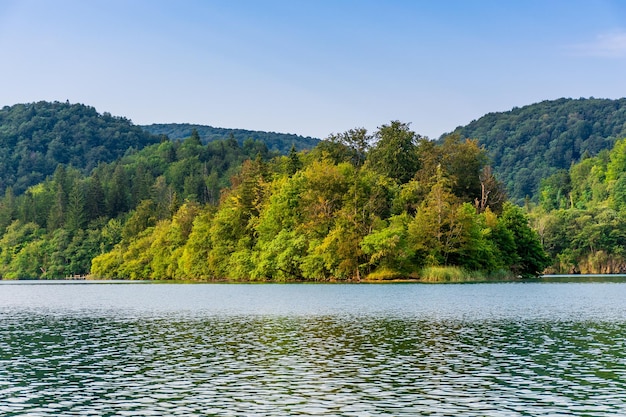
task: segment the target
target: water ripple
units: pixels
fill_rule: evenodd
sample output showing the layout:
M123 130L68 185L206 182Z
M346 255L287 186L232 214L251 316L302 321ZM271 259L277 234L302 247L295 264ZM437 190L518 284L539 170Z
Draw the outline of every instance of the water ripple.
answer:
M200 318L85 316L75 314L51 315L21 311L0 314L0 412L4 416L216 416L410 416L423 415L506 416L545 415L612 416L626 414L626 323L604 322L513 320L431 320L396 317L317 316L313 317L247 316L213 316Z
M626 284L532 284L445 286L272 286L34 285L0 285L0 415L5 416L284 416L288 415L359 416L551 416L555 415L600 416L626 415Z

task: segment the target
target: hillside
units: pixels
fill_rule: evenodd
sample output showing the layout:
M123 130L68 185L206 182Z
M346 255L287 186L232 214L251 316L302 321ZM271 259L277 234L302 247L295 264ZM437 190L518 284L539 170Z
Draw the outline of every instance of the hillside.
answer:
M499 113L491 113L453 131L464 137L477 139L488 151L491 158L494 171L506 187L509 194L514 201L521 202L528 196L535 200L541 180L561 169L569 169L571 164L579 161L583 155L595 156L601 149L610 149L618 138L626 137L626 97L618 100L600 99L563 99L546 101Z
M264 142L269 150L274 150L286 155L294 144L297 150L311 149L319 143L319 139L292 134L235 129L219 128L205 125L185 124L153 124L151 125L140 126L147 132L154 135L166 135L172 140L179 140L189 137L195 128L204 144L217 140L224 140L233 137L242 145L248 139Z
M408 125L395 121L373 134L379 140L367 153L361 154L364 130L354 130L335 136L333 141L308 152L290 152L288 156L269 151L263 142L248 140L241 147L234 138L203 144L195 133L182 141L165 140L136 151L132 150L113 162L99 164L88 175L70 166L58 165L53 175L18 196L8 191L0 199L0 279L53 278L91 273L96 278L293 281L298 280L315 281L410 278L439 279L436 271L475 271L482 279L538 275L547 261L534 232L529 227L522 209L503 200L500 186L485 169L486 154L475 142L448 138L441 146L420 138Z
M10 185L19 194L52 174L59 164L70 165L86 174L101 162L112 162L124 155L131 148L139 149L160 141L159 136L165 135L174 140L181 140L190 136L193 129L197 130L202 142L206 143L233 138L242 146L245 142L264 142L269 150L287 154L293 144L299 150L314 148L320 141L314 138L281 133L219 128L209 126L188 124L155 124L147 126L135 126L127 119L99 113L92 107L81 104L39 102L9 106L0 109L0 194ZM626 99L614 100L589 98L546 101L499 113L491 113L453 131L464 137L477 139L488 151L494 171L504 184L513 200L521 204L527 196L536 201L540 181L561 169L567 169L584 155L595 156L601 149L610 149L618 138L626 137Z
M626 273L626 200L626 138L618 140L612 149L604 151L593 157L585 158L568 169L559 171L552 176L543 180L540 189L539 203L531 212L533 221L552 262L548 273L581 273L586 274L609 273Z
M0 193L10 185L17 195L53 174L58 164L71 165L84 173L88 173L101 162L111 162L123 156L130 147L139 149L151 144L159 142L159 138L146 132L123 117L115 117L107 113L100 114L92 107L81 104L42 101L37 103L19 104L0 108Z

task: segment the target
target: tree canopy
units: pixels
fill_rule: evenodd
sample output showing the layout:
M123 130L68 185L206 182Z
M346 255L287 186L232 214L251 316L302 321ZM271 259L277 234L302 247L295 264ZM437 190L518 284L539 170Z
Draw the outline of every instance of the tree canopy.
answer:
M287 154L293 144L297 150L312 149L319 143L320 139L293 134L235 129L221 128L204 125L190 124L154 124L141 126L145 131L153 135L164 135L168 137L172 140L181 140L190 136L195 129L203 144L213 141L234 138L241 146L245 145L246 141L261 142L265 143L269 150L278 152L282 154Z
M137 149L159 142L160 138L150 134L135 126L128 119L113 116L108 113L100 114L93 108L85 105L54 102L39 102L3 107L0 111L0 192L11 186L14 193L19 194L53 174L59 164L70 165L86 174L102 162L111 162L123 156L130 148Z
M15 147L20 155L7 169L0 201L0 276L4 278L56 278L83 273L105 278L146 279L313 280L317 281L404 278L419 278L426 268L452 266L493 276L535 276L548 262L536 232L531 229L526 211L508 202L503 185L489 165L488 151L476 140L453 134L436 143L420 136L406 123L394 120L371 133L361 127L330 136L311 149L303 149L303 142L283 141L285 152L272 151L264 141L248 137L242 141L231 130L225 138L208 141L200 127L192 127L187 137L175 139L147 134L126 119L100 114L87 106L44 102L3 108L0 146ZM606 175L596 174L597 182L578 192L582 195L610 196L613 207L626 199L622 191L621 156L607 153L602 160L611 184L603 186ZM575 180L551 179L552 187L564 187L562 191L547 190L545 196L573 194ZM597 171L596 162L571 176ZM550 203L545 204L566 205L559 196ZM34 163L27 176L27 161Z
M96 277L134 279L307 280L317 281L404 278L419 278L421 269L436 266L454 266L483 273L533 276L540 273L547 260L521 208L500 202L492 206L482 194L486 163L485 152L473 141L452 137L440 145L421 139L403 123L393 122L371 135L380 141L369 148L368 132L356 129L324 142L310 152L293 150L287 155L274 155L260 144L246 148L231 139L202 144L195 134L181 141L154 144L111 163L101 164L87 176L77 169L60 165L51 177L16 197L10 187L0 201L0 274L7 278L38 277L48 278L89 273ZM413 153L400 170L389 169L390 162L376 152L397 142L404 142ZM343 159L335 160L341 153L329 154L336 144L344 147Z
M601 151L596 157L588 157L566 169L559 170L541 182L539 203L532 212L533 223L552 261L549 271L559 273L626 273L626 183L626 139L619 139L612 149Z
M572 163L578 162L586 156L594 156L604 149L611 149L616 140L626 136L626 98L615 100L590 98L586 99L564 99L545 101L505 112L488 114L454 131L462 137L476 139L488 152L493 169L503 182L511 198L518 203L522 203L527 197L534 201L538 200L538 193L541 180L563 169L567 170Z

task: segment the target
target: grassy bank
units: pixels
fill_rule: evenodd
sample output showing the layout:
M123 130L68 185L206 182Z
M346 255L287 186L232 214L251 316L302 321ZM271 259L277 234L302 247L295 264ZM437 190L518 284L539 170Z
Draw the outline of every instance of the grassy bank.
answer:
M457 282L479 282L512 280L517 278L511 271L505 270L501 270L489 272L481 271L473 271L454 266L434 266L427 267L416 273L408 275L389 269L378 270L372 273L368 274L364 281L373 282L390 282L409 281L434 283Z
M434 266L423 268L419 275L419 280L425 282L473 282L490 281L509 280L517 278L510 271L502 270L490 272L478 271L471 271L461 268L453 266Z

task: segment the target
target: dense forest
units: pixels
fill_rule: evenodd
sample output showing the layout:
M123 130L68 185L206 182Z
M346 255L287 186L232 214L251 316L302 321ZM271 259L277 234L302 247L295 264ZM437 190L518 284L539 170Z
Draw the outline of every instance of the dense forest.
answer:
M420 137L405 124L395 121L370 135L362 128L331 136L310 151L297 151L293 145L288 155L275 155L263 142L248 140L242 146L233 138L203 144L197 131L183 141L165 141L128 152L119 160L100 164L87 175L72 167L59 165L53 175L17 196L9 186L0 202L0 228L5 231L0 240L0 275L5 278L52 278L89 273L94 277L146 279L312 280L318 281L405 278L428 278L439 266L474 272L482 277L535 276L549 263L536 233L531 229L523 209L507 202L503 187L491 173L486 152L474 141L451 135L439 145Z
M271 154L262 142L247 141L242 148L235 140L217 141L203 146L195 134L181 142L163 141L138 151L130 150L121 159L108 163L101 163L87 175L70 166L59 165L52 176L17 196L9 186L0 202L0 228L3 232L0 242L0 275L4 278L25 278L29 277L56 278L90 272L92 258L114 248L116 244L129 239L157 222L171 218L183 204L211 207L219 203L220 190L230 185L230 178L236 175L244 161L253 158L269 158Z
M319 139L292 134L235 129L219 128L205 125L185 124L153 124L151 125L140 126L147 132L154 135L164 135L168 137L172 140L181 140L190 136L194 130L199 134L201 141L205 144L212 141L233 138L243 145L246 140L263 141L269 149L284 154L288 153L293 145L298 150L310 149L314 147L319 143Z
M549 272L560 273L626 273L626 139L619 139L611 150L604 150L594 157L588 157L566 169L559 170L541 182L539 203L532 211L533 222L552 261Z
M289 155L266 161L259 157L246 161L229 190L225 191L217 207L204 207L191 202L181 205L172 218L150 223L138 222L146 227L135 227L110 251L97 256L93 261L91 273L95 276L124 278L266 280L282 281L298 279L321 281L335 280L385 279L406 277L423 278L432 267L455 266L470 271L480 271L488 276L533 276L541 272L547 259L521 208L506 202L501 187L488 170L484 153L474 141L463 141L457 136L450 137L441 147L421 139L404 124L394 121L376 131L377 144L368 150L368 135L362 128L333 136L309 153L297 153L294 149ZM145 218L152 210L142 213L136 210L129 220L131 224Z
M159 142L160 138L146 132L126 119L112 116L108 113L100 114L92 107L80 104L39 102L3 107L0 111L0 193L4 193L7 187L12 187L14 192L18 194L23 192L29 187L37 184L53 174L59 164L70 165L86 175L101 162L111 162L120 158L131 148L140 149L147 145Z
M494 153L481 138L465 138L462 131L431 141L418 135L406 124L395 120L371 133L359 128L333 135L305 150L306 142L282 140L283 153L252 136L242 140L229 132L224 139L204 139L193 127L187 138L171 140L165 134L151 135L124 118L98 113L91 107L66 103L35 103L2 108L0 130L0 144L6 151L0 164L3 194L0 200L0 276L5 279L50 278L90 274L94 277L136 279L258 280L269 281L313 280L317 281L412 278L426 280L458 273L475 278L534 276L543 272L567 273L626 272L626 139L619 139L623 100L562 100L512 110L506 117L518 114L517 123L510 119L500 152L510 148L511 157L500 157L496 171ZM530 122L519 115L544 106L545 127L554 141L545 142L532 135L533 147L519 141ZM521 170L546 173L526 183L537 181L536 191L517 195L511 202L506 195L520 174L508 168L506 160ZM565 164L540 167L540 148ZM572 150L562 147L575 137ZM581 136L581 126L592 126ZM592 119L604 113L607 120ZM519 154L515 143L526 150Z
M527 197L536 202L539 196L538 191L541 180L562 169L569 169L570 165L579 161L586 156L594 156L604 149L610 149L617 139L626 137L626 98L617 100L599 99L564 99L545 101L500 113L490 113L472 122L466 126L457 128L454 132L462 136L475 139L487 149L494 171L503 182L511 198L518 204L522 204Z

